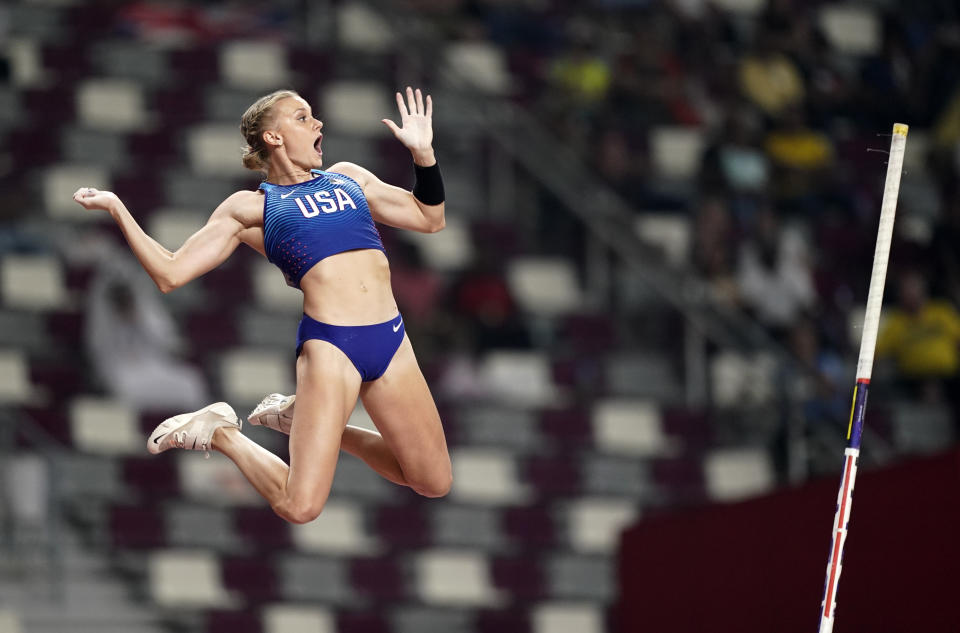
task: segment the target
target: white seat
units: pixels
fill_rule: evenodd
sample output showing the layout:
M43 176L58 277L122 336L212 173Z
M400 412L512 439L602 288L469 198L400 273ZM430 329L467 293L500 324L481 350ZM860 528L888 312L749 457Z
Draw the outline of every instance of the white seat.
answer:
M691 236L691 229L689 220L684 217L671 214L663 214L645 213L637 218L635 222L635 229L638 235L644 240L659 247L664 253L668 262L675 267L683 266L689 259Z
M60 164L47 167L43 174L43 201L48 214L55 218L75 221L96 222L106 222L111 221L110 215L103 211L87 211L73 200L74 193L81 187L91 187L104 190L111 190L111 182L106 169L90 165Z
M654 402L636 399L607 399L596 402L592 412L592 422L595 445L607 453L640 456L657 456L672 453L672 442L663 432L659 407Z
M32 396L34 389L30 382L28 361L22 351L14 349L0 349L0 403L20 403L25 402Z
M548 316L554 316L570 312L582 307L584 299L576 273L570 260L559 258L535 257L523 257L512 260L508 265L507 278L510 290L522 308L534 314Z
M231 461L219 453L211 452L208 460L191 451L172 449L170 453L176 453L176 461L179 483L185 497L195 501L220 505L248 506L263 503L260 496Z
M286 47L277 42L259 41L245 41L226 42L219 50L219 63L220 73L226 83L232 86L257 90L267 90L279 88L289 82L290 75L286 57Z
M343 48L361 51L366 54L375 53L384 53L393 49L395 42L394 32L381 15L362 2L352 2L340 5L337 9L337 27L336 31L339 42Z
M299 549L310 552L374 555L379 548L377 541L366 533L363 513L357 505L346 501L328 501L319 517L310 523L290 526L293 542Z
M569 539L573 548L579 552L611 554L617 549L621 532L638 518L637 504L629 500L610 498L589 498L576 499L570 503L566 511Z
M174 609L192 609L229 607L234 601L222 583L219 560L212 552L204 550L163 550L150 553L148 571L150 595L158 605Z
M493 350L486 353L481 363L479 371L482 382L488 391L500 402L521 407L540 407L557 402L558 388L553 384L552 370L549 360L544 353L532 351Z
M384 118L389 118L395 121L400 121L395 102L379 83L371 81L333 81L321 91L319 102L322 106L317 114L318 118L336 121L337 134L373 135L377 136L389 133L385 125L380 121Z
M684 180L692 179L699 171L702 153L705 141L703 132L699 129L686 127L660 126L651 130L649 140L651 157L656 171L660 176L671 179Z
M141 454L144 449L144 439L140 432L137 413L126 404L115 400L85 396L74 399L70 406L70 416L71 432L74 444L81 450L91 453L108 455Z
M5 495L7 507L13 518L28 526L40 527L47 524L50 507L50 469L46 460L38 454L25 452L5 458L3 467L6 480L4 489L0 493Z
M868 56L879 53L882 42L882 26L877 12L863 6L853 6L845 4L828 4L821 8L819 14L819 25L830 45L839 52L855 55Z
M22 628L19 614L15 609L7 607L0 607L0 633L22 633L24 629Z
M448 45L444 53L447 72L458 77L468 86L493 94L506 94L511 86L511 77L502 49L484 41L465 41Z
M0 263L0 287L5 307L35 310L53 310L64 307L68 304L68 295L66 290L62 265L57 258L45 255L6 255Z
M420 598L428 604L459 606L494 606L500 602L500 593L493 587L490 576L488 561L485 556L473 552L454 550L429 550L418 555L415 560L417 592Z
M606 630L604 614L600 607L593 604L572 602L552 602L539 604L533 610L532 625L532 633L602 633Z
M471 503L502 505L522 502L529 497L529 489L518 480L516 462L509 453L493 449L460 448L452 450L453 484L450 495L453 500Z
M248 171L242 166L241 155L242 141L235 125L209 123L192 127L187 134L187 152L192 170L201 175L219 176L248 174Z
M19 88L25 88L39 84L43 82L47 74L43 67L41 48L35 40L25 37L10 37L7 41L6 48L6 56L10 62L12 83Z
M144 108L144 100L142 90L139 84L129 80L97 78L85 80L77 87L76 102L78 119L85 126L99 130L128 132L140 130L148 121L147 113Z
M744 355L734 351L727 350L719 353L711 359L710 364L711 383L713 400L714 404L720 407L733 407L741 404L748 377L748 362Z
M258 259L252 269L252 282L254 295L258 304L266 310L277 312L293 313L302 312L303 304L303 294L298 290L284 283L282 274L276 267L265 259Z
M186 240L190 237L204 225L207 219L203 211L181 209L165 208L157 211L150 217L148 233L158 242L168 249L174 251L184 244Z
M247 407L259 403L263 396L272 392L293 393L295 386L292 374L292 365L289 352L263 350L254 348L238 348L224 354L220 363L222 386L227 401L236 407Z
M437 234L427 234L412 232L406 232L402 235L417 246L424 259L425 264L431 268L442 271L456 271L464 268L474 259L474 251L469 228L466 223L453 219L447 219L444 229Z
M335 616L329 609L305 605L283 604L275 604L264 607L261 612L264 633L336 633L337 629Z
M768 452L762 449L746 448L742 449L722 449L711 452L705 459L704 468L709 497L717 501L733 501L761 494L771 490L775 484L772 464Z

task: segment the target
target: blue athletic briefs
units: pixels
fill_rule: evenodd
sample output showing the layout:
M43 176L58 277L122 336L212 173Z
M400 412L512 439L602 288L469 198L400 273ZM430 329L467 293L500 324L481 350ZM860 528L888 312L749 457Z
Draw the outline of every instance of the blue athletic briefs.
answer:
M402 316L398 315L389 321L379 324L355 326L340 326L323 323L304 315L298 328L297 345L296 350L298 357L306 340L316 339L327 341L342 351L351 360L364 382L375 380L385 372L403 340L405 332Z
M349 250L374 249L385 251L379 233L374 224L364 193L356 181L342 174L311 170L316 177L309 181L290 185L280 185L264 182L259 185L264 192L264 248L268 260L279 267L290 285L299 289L300 280L312 266L328 256Z

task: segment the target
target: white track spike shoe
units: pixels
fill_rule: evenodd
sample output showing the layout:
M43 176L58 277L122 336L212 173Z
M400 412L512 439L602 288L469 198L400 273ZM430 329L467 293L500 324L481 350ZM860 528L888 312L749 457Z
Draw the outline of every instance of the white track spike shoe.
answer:
M285 396L281 394L275 393L266 396L247 418L250 424L263 426L289 435L293 421L295 395Z
M180 448L190 450L203 450L208 458L213 435L216 429L223 427L233 427L240 429L242 423L232 408L226 402L217 402L194 412L182 414L169 418L157 426L147 440L147 450L153 454L158 454L172 448Z

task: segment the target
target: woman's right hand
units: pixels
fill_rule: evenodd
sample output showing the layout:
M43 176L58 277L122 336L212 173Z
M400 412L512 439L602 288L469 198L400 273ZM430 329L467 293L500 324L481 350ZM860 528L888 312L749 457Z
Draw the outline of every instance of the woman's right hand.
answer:
M97 209L111 211L115 209L119 203L119 199L113 192L107 191L101 191L94 188L85 187L77 190L73 196L73 200L85 208L90 210Z

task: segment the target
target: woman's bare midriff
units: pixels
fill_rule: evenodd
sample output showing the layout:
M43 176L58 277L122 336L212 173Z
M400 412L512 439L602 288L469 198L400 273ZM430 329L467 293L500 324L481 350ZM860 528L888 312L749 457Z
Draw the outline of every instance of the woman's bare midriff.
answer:
M333 325L365 325L382 323L395 317L399 313L392 291L389 264L385 255L381 250L365 249L342 252L328 257L312 267L299 282L304 295L304 312L313 319Z

